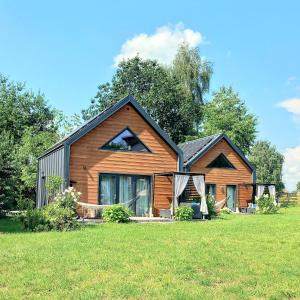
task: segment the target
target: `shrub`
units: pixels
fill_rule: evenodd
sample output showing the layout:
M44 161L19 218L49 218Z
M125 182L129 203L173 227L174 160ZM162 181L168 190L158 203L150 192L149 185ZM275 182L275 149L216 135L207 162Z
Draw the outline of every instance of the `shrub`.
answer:
M45 217L42 209L28 209L27 211L19 216L19 219L23 225L23 226L25 230L34 231L46 231L50 230L50 228L49 223Z
M59 202L55 201L44 208L43 211L44 216L48 223L51 230L64 231L73 230L71 229L76 229L79 225L76 219L76 214L73 209L66 207L62 207Z
M129 222L130 220L130 216L132 215L132 211L128 208L123 205L117 204L110 206L103 209L102 217L105 222L124 223Z
M1 202L0 200L0 218L2 218L6 217L6 213L4 209L4 202Z
M41 209L33 209L29 208L25 213L21 214L20 219L23 225L26 230L35 231L46 231L51 230L64 231L76 229L79 225L76 219L76 201L80 198L80 193L76 192L73 188L69 188L63 192L57 195L54 202L53 202Z
M178 207L175 212L175 219L181 221L188 221L192 219L194 212L194 211L191 207L181 206L183 207Z
M17 201L17 208L22 211L27 210L33 209L35 204L34 205L34 201L30 199L19 198Z
M79 201L81 193L76 191L73 187L70 187L63 192L58 194L55 198L55 202L57 202L60 208L68 208L76 212L76 202Z
M215 200L214 196L210 195L208 195L206 199L208 211L208 217L209 219L213 218L217 216L217 212L215 206L216 201Z
M225 207L221 209L220 212L222 214L232 214L232 210L227 207Z
M63 184L63 178L60 176L49 176L48 180L46 184L46 188L49 196L49 202L51 202L53 201L55 197L58 193L62 184Z
M258 205L257 213L264 214L276 214L279 208L274 204L274 198L266 194L256 199L257 207Z

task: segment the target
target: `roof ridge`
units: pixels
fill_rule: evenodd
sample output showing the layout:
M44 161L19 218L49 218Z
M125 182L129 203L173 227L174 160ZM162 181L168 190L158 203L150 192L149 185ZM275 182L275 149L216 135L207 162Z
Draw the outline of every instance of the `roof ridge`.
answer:
M178 144L180 147L180 145L184 145L196 142L209 138L217 137L221 135L222 135L222 133L218 133L218 134L211 135L203 137L193 140Z

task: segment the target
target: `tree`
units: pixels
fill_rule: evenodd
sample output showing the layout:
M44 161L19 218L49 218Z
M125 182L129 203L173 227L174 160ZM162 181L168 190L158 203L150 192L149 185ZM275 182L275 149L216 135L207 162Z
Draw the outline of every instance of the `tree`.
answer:
M6 209L11 208L11 205L15 199L15 189L13 185L16 177L16 172L14 166L14 156L13 143L13 139L9 132L5 131L1 131L0 148L0 218L1 216L1 209Z
M299 181L296 186L297 190L297 192L300 192L300 181Z
M220 90L213 94L212 101L205 105L204 114L202 135L205 136L220 133L226 133L229 137L245 154L249 153L250 148L254 143L256 135L256 131L257 119L254 115L249 113L245 103L240 98L238 94L234 92L232 88L221 87Z
M18 167L20 179L22 184L19 186L24 196L30 197L34 192L36 185L37 168L38 158L44 151L52 146L59 139L58 133L49 131L43 131L37 132L32 128L27 128L24 133L22 137L19 145L16 150L15 158L16 162L15 165Z
M36 157L40 155L49 145L49 143L54 141L59 137L56 134L58 127L55 121L55 110L48 106L43 95L39 93L35 94L27 90L24 83L16 83L11 81L6 77L0 74L0 130L1 134L0 145L0 166L1 170L0 189L0 198L5 199L5 207L10 208L16 204L17 198L24 197L34 197L33 186L32 180L36 175ZM31 152L30 156L26 158L22 151ZM53 136L53 139L49 139L48 133ZM42 139L40 134L46 135Z
M198 131L199 125L202 119L202 107L204 103L204 97L205 93L209 92L210 83L211 77L213 72L212 63L208 61L201 58L200 53L198 48L191 48L186 44L182 44L179 48L176 55L172 65L170 69L171 73L179 82L179 83L185 92L188 98L193 104L193 110L189 112L190 117L194 118L195 123Z
M277 191L283 190L284 186L282 179L282 169L284 158L282 154L278 152L274 145L273 147L270 142L266 141L258 141L252 146L250 155L249 159L256 169L257 183L274 183L276 187Z
M83 119L87 120L102 110L113 104L120 99L128 95L133 95L140 103L157 123L163 129L168 133L175 142L183 141L185 135L193 133L193 120L189 113L193 107L193 103L189 102L184 91L180 85L177 79L171 76L169 72L155 61L151 60L143 60L138 56L120 63L111 83L100 85L96 96L88 109L82 111Z

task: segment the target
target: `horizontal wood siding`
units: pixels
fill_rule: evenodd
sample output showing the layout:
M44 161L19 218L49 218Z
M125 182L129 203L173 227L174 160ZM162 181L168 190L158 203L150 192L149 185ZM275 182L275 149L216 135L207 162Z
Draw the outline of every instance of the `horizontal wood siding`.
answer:
M239 207L247 207L252 198L252 188L253 187L249 186L252 182L252 171L244 162L240 157L226 141L223 139L219 142L204 155L191 166L191 172L200 172L205 174L205 179L206 183L216 184L216 200L219 201L223 200L226 196L226 185L237 185L237 195ZM206 168L207 165L217 157L222 152L227 158L235 167L237 169ZM249 184L246 187L245 184Z
M170 147L140 115L129 103L98 126L77 141L71 146L70 155L70 180L73 181L76 189L82 192L81 201L95 204L98 203L98 173L113 173L151 175L154 173L162 172L177 171L177 155ZM125 127L129 127L150 150L152 153L123 152L119 151L99 150L99 148L116 135L122 131ZM172 194L172 187L170 183L163 178L158 178L155 183L154 204L160 208L167 208Z

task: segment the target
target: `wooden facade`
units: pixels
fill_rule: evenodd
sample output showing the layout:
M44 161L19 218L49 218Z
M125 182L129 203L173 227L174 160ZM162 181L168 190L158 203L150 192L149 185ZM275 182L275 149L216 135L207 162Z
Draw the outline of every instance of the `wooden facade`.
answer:
M216 201L223 200L227 195L227 186L235 186L236 204L239 208L247 207L252 198L255 170L235 145L223 134L208 137L179 145L176 145L145 111L132 96L127 96L109 108L100 113L44 153L39 159L38 182L45 183L49 176L63 176L65 188L71 185L78 191L82 193L80 201L90 204L110 205L116 203L127 203L128 198L135 201L135 211L137 215L159 215L159 209L169 209L172 202L174 188L171 176L157 176L153 174L181 172L185 169L191 173L204 174L206 183L216 185ZM230 169L207 167L220 154L224 155L227 160L234 166ZM37 205L40 207L47 204L44 191L46 185L38 184ZM187 186L196 194L191 177ZM54 155L59 149L61 156ZM126 144L128 148L122 148L122 143ZM119 138L115 145L111 142ZM130 186L126 185L126 180L130 181ZM140 211L141 205L144 210ZM126 195L124 191L129 191ZM126 135L122 135L125 131Z
M190 172L200 172L205 174L205 180L206 184L216 184L216 200L219 201L223 200L227 195L227 186L236 186L236 203L239 208L244 208L248 207L248 203L252 202L253 190L252 184L253 182L253 176L252 171L235 150L223 139L222 139L202 156L190 166ZM220 168L207 168L207 165L222 153L232 163L235 168L234 169Z
M159 208L169 208L172 200L172 184L168 178L157 178L153 183L153 174L161 172L177 171L178 157L174 151L158 134L135 109L132 105L127 104L95 128L71 145L70 154L70 180L78 191L82 192L81 201L93 204L98 204L99 196L99 173L106 173L130 174L139 175L147 175L152 177L152 200L154 203L154 213L157 214ZM104 150L98 149L104 144L119 133L126 127L130 128L146 146L150 149L151 153L135 152L127 152Z

